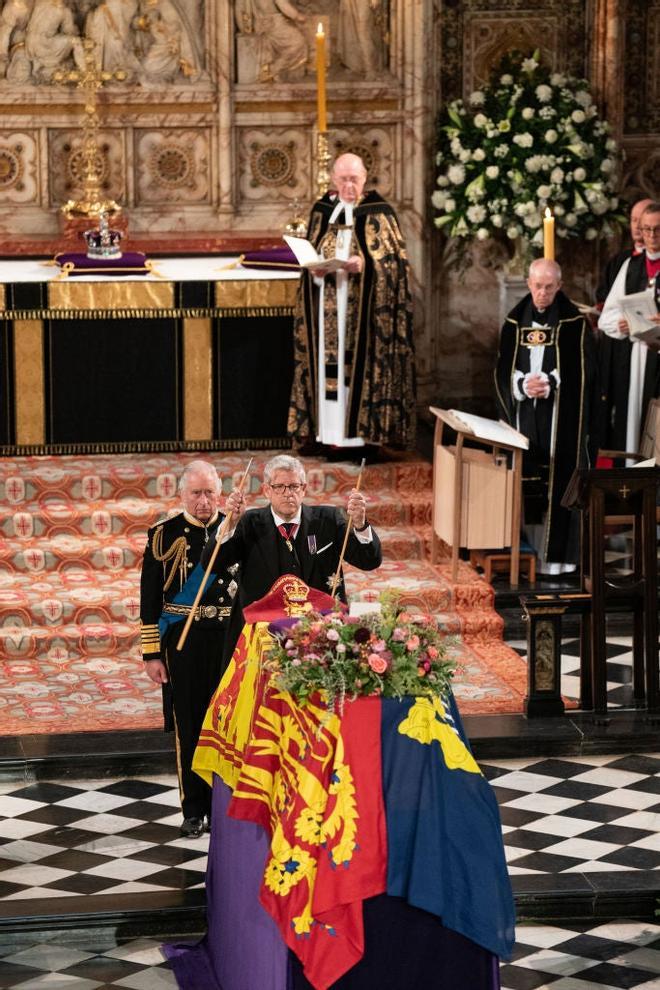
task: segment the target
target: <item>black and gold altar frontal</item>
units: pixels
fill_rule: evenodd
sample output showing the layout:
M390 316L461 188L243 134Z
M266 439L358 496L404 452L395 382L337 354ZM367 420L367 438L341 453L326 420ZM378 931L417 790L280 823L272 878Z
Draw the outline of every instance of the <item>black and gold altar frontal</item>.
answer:
M116 280L88 282L55 279L47 282L0 283L0 447L1 453L218 448L275 447L285 442L287 411L292 375L292 319L296 280L243 279L214 281Z

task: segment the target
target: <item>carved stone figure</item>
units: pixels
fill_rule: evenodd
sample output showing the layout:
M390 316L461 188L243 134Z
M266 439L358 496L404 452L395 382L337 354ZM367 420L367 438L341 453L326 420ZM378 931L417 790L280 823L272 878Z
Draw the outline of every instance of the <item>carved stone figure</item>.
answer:
M95 42L97 47L97 59L101 69L110 72L123 69L129 77L138 71L139 64L134 52L133 22L138 10L138 0L104 0L101 4L88 15L85 25L85 35Z
M339 59L346 68L362 77L370 77L383 70L383 44L379 29L379 22L382 15L381 0L339 0L338 35L337 40Z
M309 54L308 42L301 27L307 20L290 0L238 0L236 12L239 33L237 41L240 82L292 80L303 77Z
M145 12L137 21L138 27L146 36L143 46L145 53L141 61L141 74L143 81L149 84L167 83L182 79L191 80L197 77L201 70L201 56L197 49L194 36L179 10L171 0L147 0Z
M0 15L0 78L6 77L8 81L16 83L28 82L31 72L31 67L25 51L25 42L27 26L32 8L32 0L6 0Z
M71 10L63 0L36 0L28 25L25 44L25 51L32 64L32 75L35 81L50 81L54 71L62 66L72 57L77 67L82 70L84 66L82 43L75 24Z

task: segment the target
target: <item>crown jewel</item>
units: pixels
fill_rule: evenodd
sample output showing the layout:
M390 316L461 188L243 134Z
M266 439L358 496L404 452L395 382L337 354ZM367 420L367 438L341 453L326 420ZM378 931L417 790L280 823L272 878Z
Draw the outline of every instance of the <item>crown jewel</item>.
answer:
M83 235L87 244L87 257L92 258L119 258L122 254L120 244L122 237L121 231L109 228L108 217L105 212L100 212L98 228L85 231Z

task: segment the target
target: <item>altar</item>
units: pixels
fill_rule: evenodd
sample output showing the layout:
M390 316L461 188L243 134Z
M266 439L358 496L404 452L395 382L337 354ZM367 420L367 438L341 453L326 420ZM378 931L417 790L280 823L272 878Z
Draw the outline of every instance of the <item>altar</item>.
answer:
M94 274L66 278L52 261L0 261L0 450L5 454L214 448L277 447L286 442L286 423L292 372L292 318L298 279L297 271L261 271L241 268L238 257L158 258L147 274L116 277Z

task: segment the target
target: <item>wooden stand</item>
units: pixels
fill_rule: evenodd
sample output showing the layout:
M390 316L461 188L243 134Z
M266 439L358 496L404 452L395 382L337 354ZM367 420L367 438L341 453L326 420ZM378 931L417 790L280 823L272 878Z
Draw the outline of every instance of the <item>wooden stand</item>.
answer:
M510 546L510 583L514 588L519 582L522 466L522 446L527 442L513 429L493 422L493 427L500 427L504 436L496 441L479 436L453 412L430 407L436 419L434 441L434 473L432 563L436 563L438 538L451 546L452 580L457 581L459 548L478 549L496 549ZM457 433L456 447L448 447L442 442L445 424ZM466 437L489 449L483 450L463 445ZM512 443L503 438L508 430ZM509 451L512 455L512 467L508 463Z
M568 508L575 507L581 509L581 570L583 591L591 593L591 610L584 645L581 651L581 699L583 708L593 709L596 720L606 720L607 710L606 663L606 612L611 608L628 607L634 616L633 641L633 693L636 704L647 707L649 714L660 715L660 685L658 647L656 501L660 472L657 467L602 470L579 470L574 473L562 502ZM604 553L606 516L609 521L618 517L630 518L633 526L633 570L630 576L615 582L606 576Z

